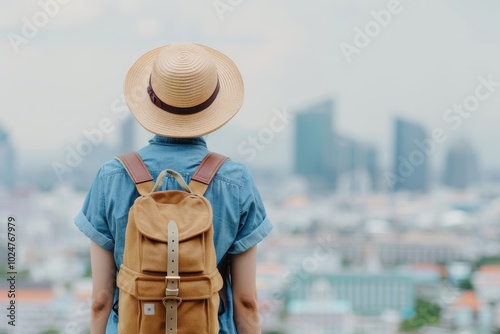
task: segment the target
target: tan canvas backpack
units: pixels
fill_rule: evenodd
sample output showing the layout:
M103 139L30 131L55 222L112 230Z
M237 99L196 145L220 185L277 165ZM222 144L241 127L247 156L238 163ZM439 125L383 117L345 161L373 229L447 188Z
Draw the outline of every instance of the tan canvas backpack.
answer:
M163 171L153 185L153 179L138 154L133 152L116 158L123 164L136 186L140 195L130 209L126 232L123 259L117 278L117 285L120 289L118 306L119 318L118 333L171 334L216 334L219 330L218 322L219 292L223 285L223 280L217 268L215 249L213 242L212 209L210 203L203 196L208 186L219 168L227 158L212 152L204 158L188 186L177 172L170 170ZM184 190L156 191L162 184L167 173L173 176Z

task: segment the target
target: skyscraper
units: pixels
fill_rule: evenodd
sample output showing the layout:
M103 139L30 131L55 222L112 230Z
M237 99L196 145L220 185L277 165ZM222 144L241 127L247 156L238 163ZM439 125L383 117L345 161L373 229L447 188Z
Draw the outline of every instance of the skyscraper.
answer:
M335 186L335 174L333 140L332 119L334 105L333 100L328 99L298 112L295 119L295 146L294 169L296 173L307 178L312 182L326 186L330 188Z
M337 186L340 181L345 188L347 183L350 192L358 192L364 190L377 191L378 176L377 155L376 149L373 145L352 139L345 136L339 135L334 138L335 156L335 168L337 179Z
M386 175L386 181L388 181L391 188L396 191L424 192L428 190L429 167L429 157L433 150L429 148L429 145L436 145L434 142L430 143L425 128L417 123L397 118L395 121L395 145L394 170L392 175Z
M379 179L378 156L378 152L375 146L371 145L367 145L365 154L366 156L366 168L370 177L371 185L373 191L379 191Z
M452 188L459 189L464 189L468 188L478 181L479 177L478 158L476 152L470 143L464 139L456 142L449 148L446 157L444 178L444 184Z
M15 168L15 155L13 146L9 139L9 136L6 130L0 125L0 188L11 188L15 185L16 181Z

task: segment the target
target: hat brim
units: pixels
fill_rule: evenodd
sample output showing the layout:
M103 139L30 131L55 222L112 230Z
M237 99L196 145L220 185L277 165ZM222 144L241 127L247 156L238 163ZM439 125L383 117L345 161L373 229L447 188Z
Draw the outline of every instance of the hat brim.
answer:
M240 73L234 62L226 56L218 51L203 45L198 44L212 56L217 68L220 88L216 98L210 106L203 110L194 114L182 115L167 112L161 109L151 102L147 90L153 66L158 54L165 46L154 49L140 57L130 69L126 77L124 87L125 98L130 111L136 119L146 130L159 135L177 138L190 138L208 134L220 128L236 115L243 103L244 95L244 84Z

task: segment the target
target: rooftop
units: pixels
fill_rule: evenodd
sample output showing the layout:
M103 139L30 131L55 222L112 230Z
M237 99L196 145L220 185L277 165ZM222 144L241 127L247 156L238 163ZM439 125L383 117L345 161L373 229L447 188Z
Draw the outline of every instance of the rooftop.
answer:
M464 291L457 299L453 304L453 307L462 308L467 308L473 310L474 312L478 312L484 305L483 304L477 296L475 292L471 291Z

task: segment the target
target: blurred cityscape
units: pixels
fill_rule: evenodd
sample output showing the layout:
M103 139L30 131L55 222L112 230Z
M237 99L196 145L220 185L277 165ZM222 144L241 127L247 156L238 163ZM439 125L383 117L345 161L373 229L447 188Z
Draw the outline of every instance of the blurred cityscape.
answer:
M380 148L338 132L334 126L335 100L327 99L295 111L293 141L289 143L294 153L293 171L287 174L279 170L254 168L253 172L275 229L259 247L258 282L261 316L264 333L364 334L421 333L500 333L500 177L480 167L480 156L465 135L446 145L443 169L437 172L432 165L444 136L411 120L394 118L394 147ZM16 160L16 148L9 138L9 130L0 127L0 214L3 218L14 215L17 222L17 320L15 329L4 321L0 322L0 333L89 333L91 281L88 240L71 222L80 208L89 186L100 164L114 156L134 149L134 122L130 117L122 123L120 145L110 146L103 142L95 146L88 158L82 160L83 144L73 153L75 162L63 183L55 182L68 166L58 166L21 178ZM3 279L0 288L0 306L6 314L8 283ZM379 162L381 148L392 156L393 166L385 169ZM4 228L0 246L6 250L6 232ZM3 274L9 272L6 262L1 262Z

